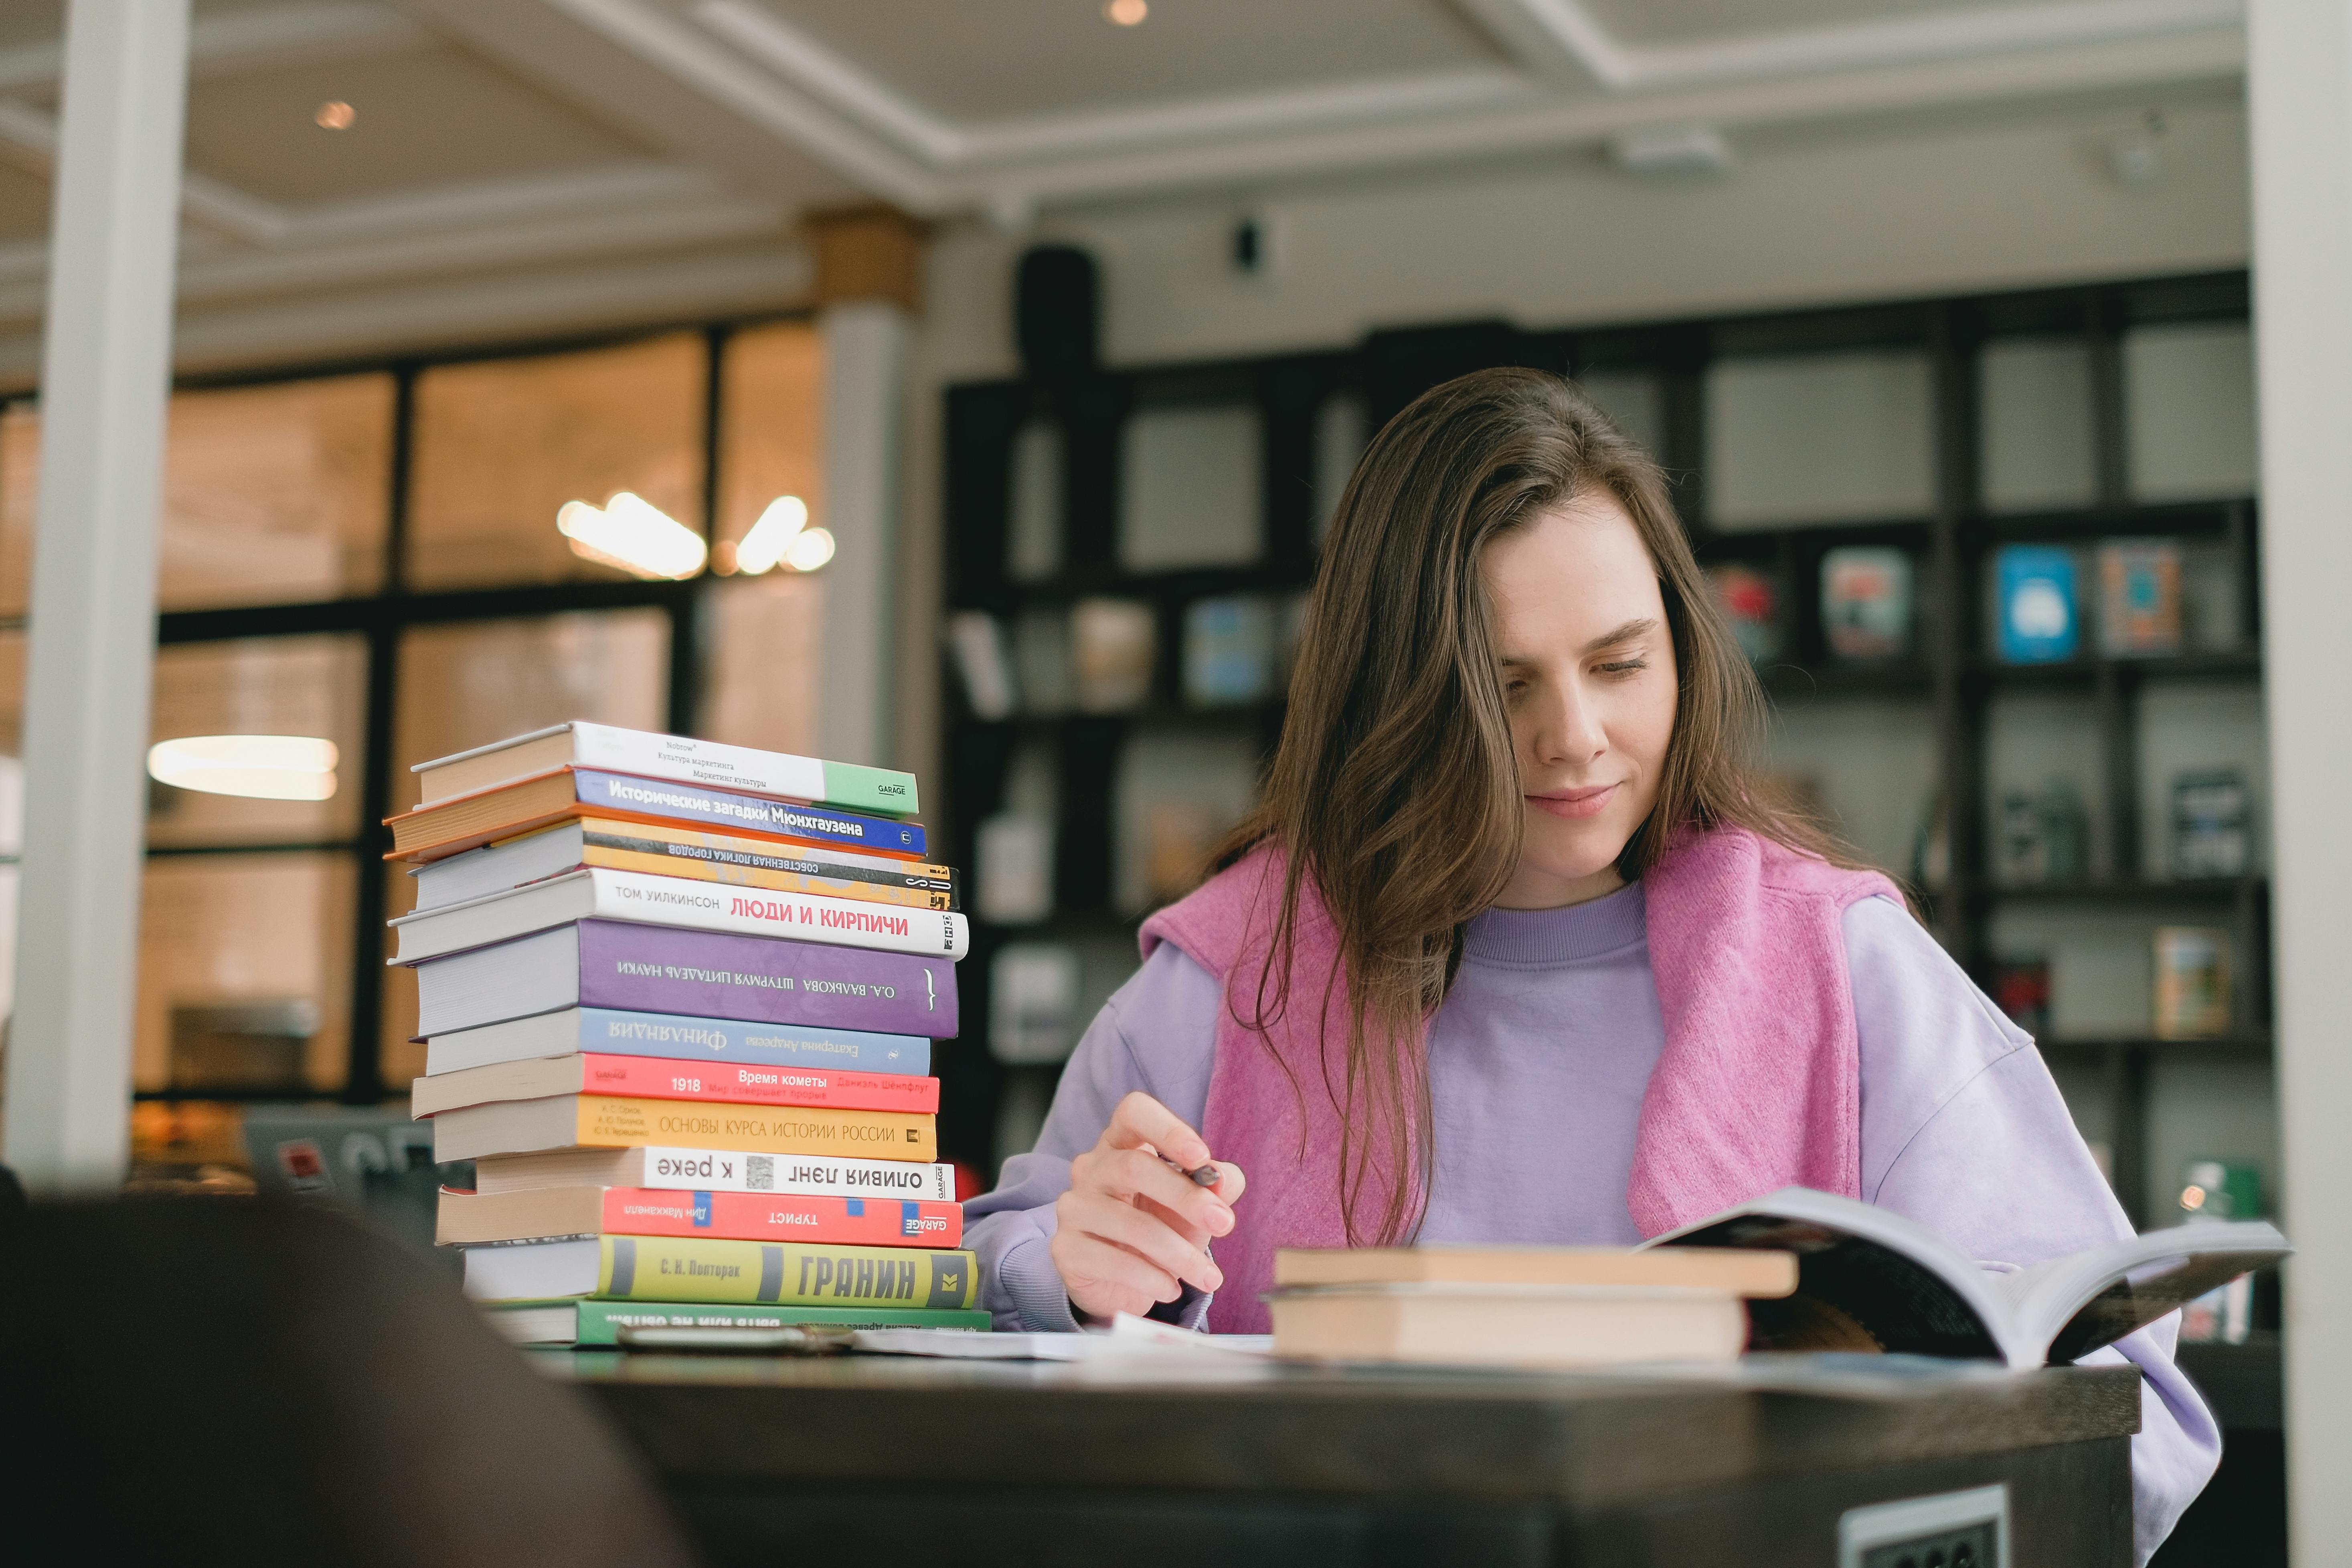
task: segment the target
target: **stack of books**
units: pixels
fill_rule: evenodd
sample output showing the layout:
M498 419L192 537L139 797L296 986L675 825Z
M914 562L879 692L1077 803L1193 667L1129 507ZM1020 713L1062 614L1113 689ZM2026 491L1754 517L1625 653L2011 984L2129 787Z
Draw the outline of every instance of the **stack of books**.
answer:
M840 1325L985 1329L950 1166L938 1160L931 1041L957 1034L956 966L969 942L955 871L929 862L910 775L575 721L418 766L424 801L392 823L394 859L415 861L415 911L394 921L397 963L415 969L428 1069L411 1090L414 1115L431 1119L436 1161L474 1161L476 1188L441 1194L438 1241L465 1249L465 1290L518 1342L613 1344L637 1329Z
M1277 1251L1270 1307L1276 1355L1318 1360L1420 1363L1570 1370L1635 1364L1730 1363L1748 1352L1885 1352L2002 1362L2015 1370L2069 1363L2291 1252L2284 1237L2268 1224L2242 1222L2176 1226L2004 1274L1993 1274L1931 1232L1888 1210L1823 1192L1788 1186L1633 1247L1468 1247Z

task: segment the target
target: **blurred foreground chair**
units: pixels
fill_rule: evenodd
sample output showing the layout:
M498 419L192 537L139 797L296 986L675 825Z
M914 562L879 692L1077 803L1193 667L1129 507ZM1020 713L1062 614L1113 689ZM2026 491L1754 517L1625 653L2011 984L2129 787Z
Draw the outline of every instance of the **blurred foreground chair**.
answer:
M691 1558L634 1457L572 1390L546 1381L476 1319L443 1275L335 1213L225 1197L26 1206L10 1181L0 1191L0 1399L17 1454L0 1465L0 1554L11 1563L311 1563L406 1568L685 1568Z

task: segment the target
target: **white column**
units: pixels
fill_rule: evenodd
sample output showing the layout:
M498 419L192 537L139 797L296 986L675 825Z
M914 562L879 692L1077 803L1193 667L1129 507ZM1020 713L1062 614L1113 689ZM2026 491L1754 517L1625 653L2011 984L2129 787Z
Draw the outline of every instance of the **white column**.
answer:
M2286 1272L2286 1400L2292 1556L2298 1564L2352 1563L2352 1336L2346 1328L2352 1280L2352 994L2344 986L2352 939L2352 614L2347 614L2347 584L2352 584L2352 498L2345 488L2345 453L2352 447L2352 0L2252 0L2249 62L2262 460L2266 672L2272 766L2278 1084L2284 1150L2284 1227L2299 1250Z
M71 0L68 18L42 382L42 438L25 718L26 808L16 1000L8 1048L5 1157L32 1191L56 1194L119 1189L127 1161L131 1064L163 451L170 365L189 0Z
M863 300L827 306L819 317L826 353L824 516L818 521L834 533L837 553L827 568L820 729L822 755L842 762L889 766L893 760L897 603L903 588L898 564L898 526L909 322L900 307L879 300Z

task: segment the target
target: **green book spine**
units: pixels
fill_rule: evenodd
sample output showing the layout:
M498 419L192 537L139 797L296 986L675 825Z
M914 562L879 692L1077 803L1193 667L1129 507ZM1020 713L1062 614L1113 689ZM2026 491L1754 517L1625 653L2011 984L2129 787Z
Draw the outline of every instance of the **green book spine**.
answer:
M825 803L855 809L875 810L902 816L916 814L919 809L917 782L912 773L869 766L824 761L823 764Z
M976 1259L971 1252L677 1237L608 1235L601 1237L597 1296L610 1300L907 1309L970 1309L977 1302Z
M843 1328L914 1327L988 1331L992 1324L984 1310L824 1307L779 1307L711 1303L631 1302L590 1300L578 1302L578 1345L614 1345L621 1328L774 1328L812 1324Z

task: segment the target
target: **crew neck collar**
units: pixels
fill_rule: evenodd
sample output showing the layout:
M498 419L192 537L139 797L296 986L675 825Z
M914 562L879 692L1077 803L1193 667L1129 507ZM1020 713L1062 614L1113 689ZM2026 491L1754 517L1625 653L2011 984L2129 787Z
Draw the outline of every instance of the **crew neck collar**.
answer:
M1596 900L1560 908L1543 910L1491 909L1470 921L1465 931L1465 960L1469 962L1527 967L1546 967L1575 963L1614 952L1645 940L1646 927L1642 885L1637 881Z

